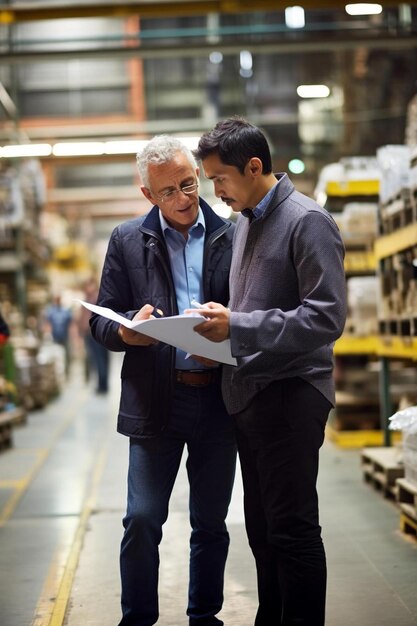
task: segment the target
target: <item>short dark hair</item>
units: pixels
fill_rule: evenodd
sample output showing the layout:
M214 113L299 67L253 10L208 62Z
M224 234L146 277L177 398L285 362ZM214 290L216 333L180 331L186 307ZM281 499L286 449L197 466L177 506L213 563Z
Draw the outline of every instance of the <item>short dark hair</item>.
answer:
M197 149L193 151L194 156L201 161L213 154L217 154L222 162L227 165L235 166L242 175L249 160L254 157L258 158L262 161L263 167L262 174L270 174L272 171L272 162L271 155L267 140L261 130L240 116L233 116L217 123L215 127L201 136Z

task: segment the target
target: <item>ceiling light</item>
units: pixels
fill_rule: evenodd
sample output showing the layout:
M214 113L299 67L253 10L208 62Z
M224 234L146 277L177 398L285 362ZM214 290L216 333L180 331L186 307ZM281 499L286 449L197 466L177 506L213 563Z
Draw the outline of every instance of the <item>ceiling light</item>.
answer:
M103 155L105 151L105 144L102 142L64 142L54 144L52 152L56 156L80 156L99 155Z
M18 145L9 145L3 146L0 150L0 156L4 158L11 158L18 157L22 158L29 157L36 157L49 156L52 152L52 148L50 144L20 144Z
M63 142L57 143L52 146L49 144L29 144L7 145L0 148L0 157L7 158L18 157L22 158L29 157L46 157L53 155L57 157L78 156L93 156L125 154L135 154L140 151L145 147L149 140L114 140L102 142L86 141L88 142ZM179 136L178 139L191 150L197 149L200 136Z
M303 28L305 25L305 12L302 6L292 6L285 8L285 23L288 28Z
M197 149L200 138L200 136L180 136L182 137L177 137L181 142L191 150L193 150Z
M127 140L125 141L106 141L104 145L104 154L135 154L144 148L147 143L147 140Z
M220 64L223 60L223 54L219 51L214 51L210 53L209 58L210 62L214 64Z
M244 78L250 78L253 74L252 68L253 62L251 51L243 50L240 53L240 75Z
M289 160L288 167L289 171L294 174L300 174L304 172L305 170L305 166L304 162L300 159L296 158Z
M252 59L252 55L250 51L242 50L240 53L240 64L241 68L245 70L249 70L252 69L252 63L253 65Z
M301 85L297 87L297 93L299 97L304 98L327 98L330 94L330 90L328 86L321 84L317 84L315 85Z
M348 14L353 16L362 15L373 15L380 14L383 9L382 5L374 3L354 3L345 5L345 10Z

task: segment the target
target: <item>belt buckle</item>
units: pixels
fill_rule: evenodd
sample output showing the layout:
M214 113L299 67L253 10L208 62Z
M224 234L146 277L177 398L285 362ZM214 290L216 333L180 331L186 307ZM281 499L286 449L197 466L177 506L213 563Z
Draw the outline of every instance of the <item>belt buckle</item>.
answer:
M213 381L213 377L211 371L197 370L177 370L176 375L176 381L188 386L197 387L206 387ZM194 377L193 381L186 381L188 373L192 379ZM201 378L201 382L197 381L200 376Z

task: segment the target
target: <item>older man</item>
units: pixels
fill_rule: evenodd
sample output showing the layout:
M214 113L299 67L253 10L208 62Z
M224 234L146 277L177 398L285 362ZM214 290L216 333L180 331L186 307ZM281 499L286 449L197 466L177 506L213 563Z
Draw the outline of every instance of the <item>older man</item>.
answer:
M127 511L123 522L125 530L121 548L122 618L119 626L151 626L158 621L158 548L162 535L162 526L167 518L169 500L179 467L184 447L188 448L187 469L190 488L189 510L191 527L188 613L190 626L219 626L224 623L215 616L222 608L224 571L229 542L225 521L231 496L235 470L236 446L232 422L225 409L220 390L220 366L210 362L189 358L182 352L95 314L91 321L93 336L111 350L125 352L121 375L122 383L118 430L130 438ZM154 206L147 215L117 226L111 237L102 274L98 304L111 308L132 319L148 319L156 308L164 316L175 315L190 307L191 300L214 299L227 305L229 297L228 283L233 225L217 216L198 194L198 168L190 151L177 139L159 135L136 157L144 195Z

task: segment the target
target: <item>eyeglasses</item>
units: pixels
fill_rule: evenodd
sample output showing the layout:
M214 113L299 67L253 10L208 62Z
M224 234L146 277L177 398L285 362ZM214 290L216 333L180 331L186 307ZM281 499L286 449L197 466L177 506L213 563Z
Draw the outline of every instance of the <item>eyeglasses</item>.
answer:
M199 186L198 182L188 185L183 186L178 189L169 190L158 197L161 202L170 202L174 200L177 196L177 194L181 192L187 195L190 195L196 192Z

